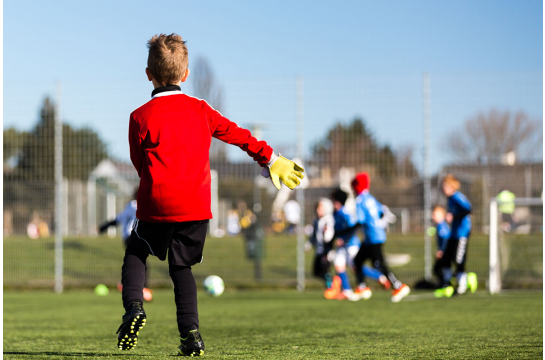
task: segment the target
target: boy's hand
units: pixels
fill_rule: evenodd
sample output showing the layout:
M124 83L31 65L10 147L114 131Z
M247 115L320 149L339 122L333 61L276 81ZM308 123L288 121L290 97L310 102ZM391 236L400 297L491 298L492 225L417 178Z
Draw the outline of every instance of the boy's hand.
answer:
M342 247L344 244L344 240L340 238L339 238L335 241L336 247Z
M436 259L441 259L443 255L443 251L439 250L436 252Z
M281 181L289 188L293 190L301 183L299 179L303 179L304 168L300 165L280 155L276 156L274 153L268 165L268 169L266 167L262 173L263 177L270 177L275 187L279 190L281 189Z

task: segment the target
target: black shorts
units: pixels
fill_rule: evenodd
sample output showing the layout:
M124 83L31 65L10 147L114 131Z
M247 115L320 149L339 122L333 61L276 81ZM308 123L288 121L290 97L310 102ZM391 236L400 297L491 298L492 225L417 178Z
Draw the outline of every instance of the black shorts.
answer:
M173 223L158 223L146 222L136 219L134 223L132 232L127 241L128 246L135 248L141 251L157 257L162 261L166 260L168 250L168 259L170 265L189 266L202 262L204 246L209 220L194 221Z
M367 259L371 259L374 268L381 270L385 267L385 263L382 248L382 244L371 244L367 245L362 245L359 250L354 260L354 264L360 267Z

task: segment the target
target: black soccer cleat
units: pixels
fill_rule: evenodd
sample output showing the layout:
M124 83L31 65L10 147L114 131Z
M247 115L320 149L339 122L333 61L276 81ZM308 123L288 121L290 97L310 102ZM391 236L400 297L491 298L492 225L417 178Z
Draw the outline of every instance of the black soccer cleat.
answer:
M129 307L123 317L123 322L120 326L117 332L118 336L118 340L117 345L120 350L132 350L137 344L139 332L145 325L146 321L146 314L140 302L135 300Z
M205 346L201 336L198 330L191 330L185 339L180 336L181 344L179 347L179 355L184 356L199 356L204 355Z

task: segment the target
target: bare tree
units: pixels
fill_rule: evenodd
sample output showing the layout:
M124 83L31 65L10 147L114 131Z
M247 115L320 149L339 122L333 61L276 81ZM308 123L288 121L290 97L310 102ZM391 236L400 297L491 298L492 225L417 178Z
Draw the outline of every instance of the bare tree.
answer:
M493 108L488 114L480 113L473 117L468 119L459 130L449 134L446 140L446 150L452 154L458 160L467 163L488 165L501 163L502 157L511 152L515 153L517 160L521 161L537 159L542 153L543 145L542 120L530 120L528 115L523 112L518 112L512 116L509 111L501 112Z
M196 97L206 100L213 108L222 113L223 103L223 89L218 85L211 67L206 59L202 57L198 57L194 65L191 70L193 90ZM214 138L213 137L210 149L210 159L213 161L225 161L227 158L226 153L226 144Z

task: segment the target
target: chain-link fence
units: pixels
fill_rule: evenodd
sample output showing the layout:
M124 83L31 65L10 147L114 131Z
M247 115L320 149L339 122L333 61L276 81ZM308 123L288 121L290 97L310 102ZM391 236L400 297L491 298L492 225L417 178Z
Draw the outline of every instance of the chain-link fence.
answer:
M473 227L467 267L485 281L488 275L488 206L490 199L506 189L521 197L541 197L543 185L541 152L543 139L534 137L542 121L542 74L498 74L463 76L431 76L431 141L428 153L431 159L430 200L425 204L425 182L421 152L423 145L423 97L421 76L371 76L351 79L319 78L231 81L226 83L223 110L226 116L265 140L277 151L290 158L302 158L309 181L303 189L277 191L268 180L260 176L260 168L237 149L214 141L211 153L213 219L206 243L203 263L194 267L197 279L212 274L222 276L228 286L295 286L297 282L298 234L316 217L315 204L338 187L350 193L350 181L357 172L367 171L371 178L371 193L396 215L397 221L389 226L385 249L391 266L401 280L411 284L426 276L425 239L425 210L432 205L447 203L439 187L440 179L449 172L455 174L463 184L461 189L473 205ZM9 108L4 121L4 287L53 287L55 279L55 234L63 234L63 281L65 286L93 286L99 283L114 285L119 281L123 250L119 228L99 235L98 226L113 219L131 201L138 177L128 157L128 145L110 144L101 136L106 126L123 133L120 138L125 142L129 112L140 104L126 94L109 104L100 92L79 94L76 86L64 83L62 106L76 116L89 109L89 116L107 118L109 123L96 121L94 126L80 127L66 120L63 126L62 229L55 228L54 126L55 120L55 101L49 98L44 101L33 128L21 129L11 117L24 95L15 89L3 99ZM170 284L167 265L151 258L149 286L165 286ZM305 277L308 286L319 286L312 276L313 252L305 255ZM82 98L105 100L105 109L91 108ZM541 234L543 228L535 225L530 232ZM506 114L509 109L528 111ZM541 237L532 237L533 241L542 241Z

